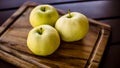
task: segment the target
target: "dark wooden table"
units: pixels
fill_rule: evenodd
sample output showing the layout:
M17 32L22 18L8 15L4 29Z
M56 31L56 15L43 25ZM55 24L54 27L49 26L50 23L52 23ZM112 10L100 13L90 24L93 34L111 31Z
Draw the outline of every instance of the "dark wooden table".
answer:
M120 7L120 2L118 1L95 1L87 0L89 1L83 0L31 0L38 3L46 4L50 4L57 8L61 9L65 11L67 11L68 8L72 10L70 11L76 11L80 12L84 14L88 17L102 22L111 25L112 29L112 31L106 48L100 64L99 67L100 68L120 68L120 39L120 9L119 5ZM0 3L0 25L2 25L16 10L25 2L29 0L1 0ZM1 59L0 60L0 68L16 68L16 67L6 62Z

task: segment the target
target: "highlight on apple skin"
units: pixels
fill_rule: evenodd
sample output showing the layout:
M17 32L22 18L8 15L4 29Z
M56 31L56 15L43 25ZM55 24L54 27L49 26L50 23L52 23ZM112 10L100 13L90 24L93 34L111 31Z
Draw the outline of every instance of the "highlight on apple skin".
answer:
M42 25L38 26L34 28L31 30L30 31L28 34L27 41L27 45L28 47L32 52L33 53L36 55L43 56L51 55L53 53L57 50L60 44L60 38L58 32L57 33L56 29L49 25Z
M52 6L47 4L41 4L43 5L39 5L34 8L31 12L29 17L30 25L31 23L32 27L35 27L41 25L47 24L53 26L54 26L56 22L59 17L59 15L55 7Z
M57 21L55 25L56 30L58 31L63 41L70 42L72 42L80 40L84 38L88 32L89 28L89 24L88 20L86 16L78 12L73 12L66 14L60 17Z

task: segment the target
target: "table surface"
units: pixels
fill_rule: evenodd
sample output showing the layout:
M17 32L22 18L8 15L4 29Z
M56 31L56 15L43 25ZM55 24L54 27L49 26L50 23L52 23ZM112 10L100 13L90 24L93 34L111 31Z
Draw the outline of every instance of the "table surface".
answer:
M90 0L86 1L88 0L33 0L31 1L36 2L40 4L50 4L59 9L61 9L65 11L66 13L68 9L68 8L72 10L70 11L75 11L80 12L84 14L88 17L102 22L111 25L112 29L112 31L106 48L100 64L99 67L100 68L120 68L120 64L119 66L120 60L120 33L119 29L120 31L120 9L119 5L120 7L120 2L118 1L102 1L98 0L94 1ZM16 10L25 2L30 0L0 0L0 25L2 25ZM6 62L1 59L0 60L0 67L3 68L16 68L16 67Z

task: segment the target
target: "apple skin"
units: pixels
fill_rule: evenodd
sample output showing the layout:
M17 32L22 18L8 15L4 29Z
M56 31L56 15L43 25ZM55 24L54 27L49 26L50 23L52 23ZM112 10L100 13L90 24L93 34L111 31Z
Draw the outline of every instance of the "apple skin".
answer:
M78 41L79 40L83 38L84 38L87 33L89 29L89 24L88 20L86 16L78 12L71 12L70 15L71 13L71 17L69 17L69 14L66 14L60 17L57 21L55 25L56 30L58 31L63 41L70 42Z
M42 25L38 26L34 28L31 30L30 31L28 34L27 41L27 45L30 50L36 55L42 56L46 56L51 54L55 52L59 46L60 44L60 38L58 33L56 29L49 25Z
M50 5L45 4L43 5L39 5L34 8L31 12L29 18L30 23L32 26L33 27L40 26L38 25L48 24L52 26L54 26L56 22L59 17L59 15L57 11L54 7Z

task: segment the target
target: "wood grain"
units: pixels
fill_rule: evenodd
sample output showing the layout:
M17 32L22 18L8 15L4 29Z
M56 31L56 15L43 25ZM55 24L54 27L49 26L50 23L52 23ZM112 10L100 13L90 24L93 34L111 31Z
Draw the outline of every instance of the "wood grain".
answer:
M98 68L101 58L105 49L106 44L109 37L111 28L109 25L96 21L92 19L89 19L90 26L88 34L81 40L74 42L69 43L62 41L61 40L61 44L57 51L51 55L44 57L39 56L35 55L28 49L26 45L26 41L28 33L32 28L29 22L29 15L31 11L37 4L32 2L27 2L22 6L0 27L0 58L6 61L19 67L26 68L29 66L29 68L66 68ZM60 14L61 15L65 13L61 10L57 10Z

